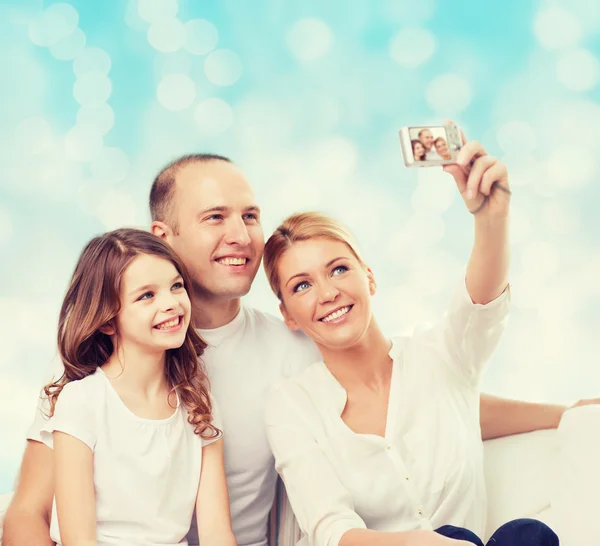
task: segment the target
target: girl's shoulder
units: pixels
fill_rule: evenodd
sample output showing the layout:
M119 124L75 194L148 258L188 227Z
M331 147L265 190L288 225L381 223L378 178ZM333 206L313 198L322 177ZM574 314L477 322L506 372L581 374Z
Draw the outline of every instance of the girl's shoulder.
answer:
M97 371L81 379L73 380L64 385L60 395L64 398L69 397L76 397L82 400L91 401L99 395L104 393L106 388L106 381L104 377L102 377L102 372L98 369Z

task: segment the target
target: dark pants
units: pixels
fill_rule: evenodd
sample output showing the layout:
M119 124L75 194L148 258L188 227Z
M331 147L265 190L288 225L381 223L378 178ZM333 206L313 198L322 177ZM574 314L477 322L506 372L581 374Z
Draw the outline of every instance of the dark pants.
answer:
M516 519L501 526L491 537L487 543L487 546L559 546L559 540L556 534L545 524L537 520L531 519ZM482 540L472 532L466 529L448 525L438 528L436 532L446 537L461 540L468 541L479 546L484 546Z

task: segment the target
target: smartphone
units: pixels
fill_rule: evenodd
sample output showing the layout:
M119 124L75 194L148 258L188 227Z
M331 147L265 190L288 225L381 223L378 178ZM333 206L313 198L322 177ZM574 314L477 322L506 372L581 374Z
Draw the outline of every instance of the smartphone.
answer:
M453 123L449 122L439 126L425 126L403 127L399 132L404 162L407 167L425 167L445 165L455 163L459 152L462 147L462 139L460 129Z

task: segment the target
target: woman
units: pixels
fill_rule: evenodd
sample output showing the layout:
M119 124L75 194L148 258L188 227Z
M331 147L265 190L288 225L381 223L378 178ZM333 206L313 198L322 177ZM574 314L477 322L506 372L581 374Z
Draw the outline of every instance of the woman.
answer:
M484 366L498 343L509 306L508 271L509 264L508 225L510 193L505 165L487 154L481 145L473 141L462 148L456 164L444 167L454 178L475 223L475 242L464 280L452 303L448 314L436 328L407 337L386 338L372 315L370 299L377 289L373 272L365 265L345 229L326 216L310 213L291 216L277 229L266 244L264 262L270 285L279 298L282 313L289 328L302 330L317 343L323 358L297 377L281 381L270 394L266 414L269 440L293 509L306 536L303 543L313 546L370 546L480 544L485 527L486 506L479 421L479 382ZM556 536L548 527L532 520L518 520L499 529L490 543L518 545L559 544Z
M424 161L426 158L426 152L425 148L419 139L414 139L410 142L412 143L412 148L413 154L415 161Z
M451 157L447 142L443 137L438 137L434 142L434 146L436 151L441 158L447 160L451 159Z

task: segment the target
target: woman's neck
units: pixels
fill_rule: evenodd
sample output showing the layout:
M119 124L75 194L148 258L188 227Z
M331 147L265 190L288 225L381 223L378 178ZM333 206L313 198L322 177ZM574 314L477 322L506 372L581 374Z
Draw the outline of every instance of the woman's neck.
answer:
M163 392L169 388L165 374L166 351L151 352L145 351L136 345L124 343L116 345L117 348L102 368L105 373L114 384L127 391L151 396Z
M330 371L343 386L349 386L359 383L367 385L379 384L388 380L391 362L389 355L391 343L383 334L375 320L373 318L367 330L358 342L350 347L342 349L328 347L319 345L324 361Z

